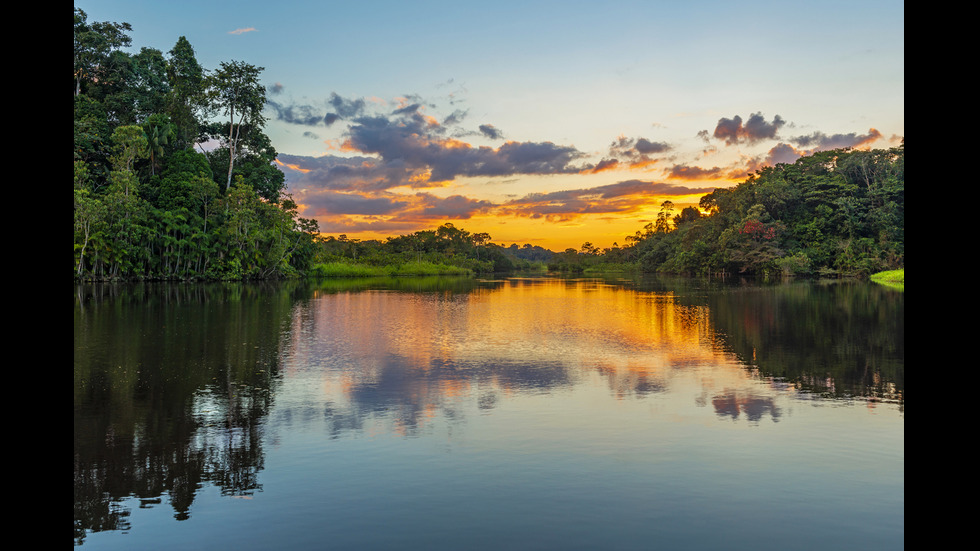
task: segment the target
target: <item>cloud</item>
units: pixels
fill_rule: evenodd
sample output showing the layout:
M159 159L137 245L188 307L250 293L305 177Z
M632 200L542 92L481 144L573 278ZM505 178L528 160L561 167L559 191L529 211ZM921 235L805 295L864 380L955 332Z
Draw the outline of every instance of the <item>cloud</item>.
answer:
M468 114L468 110L456 110L446 117L444 119L442 123L443 126L451 126L459 124L465 119Z
M610 144L609 153L616 161L621 158L625 159L625 164L630 168L645 168L657 162L651 156L668 152L672 150L672 146L664 142L656 142L643 138L629 138L622 135ZM604 160L600 165L608 162Z
M816 132L806 136L801 136L790 139L790 141L803 148L809 148L810 153L834 149L850 147L859 147L870 143L882 138L882 134L874 128L870 128L867 134L859 134L855 133L827 135L821 132Z
M366 104L365 100L360 98L351 100L343 98L336 93L332 93L328 102L333 107L338 117L345 118L352 118L360 115L364 112Z
M593 167L590 171L592 173L597 173L610 170L614 170L620 166L620 162L616 159L603 159Z
M736 145L742 143L755 143L762 140L776 138L779 128L785 125L785 121L779 115L775 116L772 122L766 122L764 117L760 112L751 115L744 125L741 117L737 115L731 119L723 118L719 120L713 133L714 138L725 141L726 145Z
M273 113L273 119L297 125L312 126L324 126L329 127L339 120L356 118L365 112L367 104L364 99L346 99L332 92L324 107L307 104L282 103L268 99L266 105ZM271 95L280 95L284 89L283 85L278 83L268 89Z
M700 180L723 179L726 170L716 166L711 168L705 168L687 165L675 165L669 169L668 177L674 179L691 180L689 181Z
M308 207L307 212L314 216L334 215L338 214L347 215L390 215L408 206L409 202L397 200L393 197L367 196L354 193L346 193L330 191L303 195L303 204Z
M635 150L642 154L649 154L662 153L670 150L671 146L663 142L652 142L644 138L638 138L635 145Z
M844 148L854 148L864 146L884 137L878 130L872 128L865 134L854 133L827 135L819 131L808 135L788 139L798 147L784 143L780 143L773 147L766 155L764 164L771 166L782 163L788 164L793 163L801 157L811 155L820 151Z
M233 30L228 32L228 34L239 35L250 32L257 32L257 29L253 27L250 27L246 28L241 28Z
M755 160L749 159L744 166L717 167L705 168L695 166L682 164L678 164L671 167L668 172L668 178L673 179L689 181L720 180L725 180L732 181L746 178L752 171L759 168L759 163Z
M352 192L381 191L401 186L420 187L429 187L427 170L410 168L401 163L385 163L376 158L360 156L348 157L329 155L318 157L298 156L280 153L278 157L279 161L296 169L286 172L290 188L314 190L325 189Z
M266 104L274 113L274 120L278 120L292 124L307 126L315 126L325 121L325 117L320 109L310 105L286 105L267 99Z
M581 169L570 164L584 155L573 147L557 145L550 142L507 142L498 148L476 147L460 140L444 137L445 129L430 117L421 115L417 109L401 108L391 116L365 116L357 118L348 130L345 145L349 150L378 156L384 164L396 163L411 170L428 170L433 182L451 181L458 177L489 176L500 176L520 174L564 174L576 172Z
M636 213L651 206L659 205L664 196L680 196L704 193L711 189L692 188L665 183L639 180L628 180L617 183L588 188L542 193L534 193L506 202L498 208L498 213L534 218L542 218L552 221L565 221L587 214L625 214Z
M805 151L801 151L788 144L781 143L770 149L766 157L766 163L771 166L782 163L790 164L807 153Z
M391 186L404 185L421 186L420 179L429 178L434 186L461 177L491 177L526 174L570 174L578 172L592 165L572 166L586 155L571 146L564 146L549 142L524 142L508 141L497 148L473 146L462 139L467 136L481 135L491 139L503 139L503 134L492 124L479 125L479 133L459 127L467 112L458 109L440 122L425 111L432 106L415 95L399 98L393 110L388 102L367 102L363 99L346 99L333 92L322 109L310 104L289 104L271 100L267 103L273 119L292 124L329 127L341 120L349 121L340 142L341 151L368 155L374 159L369 172L383 172ZM641 147L655 147L652 142L643 140ZM375 185L380 181L375 177L367 177ZM366 177L367 168L359 167L359 171ZM332 173L342 169L339 165L331 168ZM403 180L392 179L396 174L402 174ZM348 166L342 170L350 172L354 169Z
M421 210L421 214L424 218L432 220L453 219L468 219L474 214L480 212L487 212L496 206L491 201L473 199L458 195L442 198L436 197L430 194L419 193L415 196L423 200L424 206Z
M481 134L482 134L488 138L496 140L497 139L503 139L503 134L496 128L490 124L485 124L478 127Z

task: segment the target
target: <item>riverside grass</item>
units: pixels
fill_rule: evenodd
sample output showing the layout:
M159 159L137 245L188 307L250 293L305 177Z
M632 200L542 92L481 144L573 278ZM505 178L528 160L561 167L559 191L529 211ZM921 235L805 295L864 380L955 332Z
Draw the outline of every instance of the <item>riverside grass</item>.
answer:
M315 277L347 278L364 277L413 276L443 275L464 276L474 274L471 270L455 266L425 262L411 262L402 264L379 266L340 262L329 262L315 265L312 271L311 275Z
M885 271L876 273L870 276L870 279L875 282L883 285L904 291L904 268L901 269Z
M904 284L904 268L901 269L879 272L870 276L872 280L885 282L900 283Z

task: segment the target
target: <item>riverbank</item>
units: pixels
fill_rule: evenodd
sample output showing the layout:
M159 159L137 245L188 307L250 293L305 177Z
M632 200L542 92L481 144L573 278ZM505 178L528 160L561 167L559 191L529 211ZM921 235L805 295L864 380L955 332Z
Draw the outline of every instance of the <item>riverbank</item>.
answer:
M877 283L904 290L904 268L901 269L879 272L870 276L871 280Z
M458 275L472 275L473 271L462 267L426 262L413 262L393 265L377 266L367 264L340 262L330 262L315 265L310 275L314 277L334 277L338 278L351 277L398 276Z

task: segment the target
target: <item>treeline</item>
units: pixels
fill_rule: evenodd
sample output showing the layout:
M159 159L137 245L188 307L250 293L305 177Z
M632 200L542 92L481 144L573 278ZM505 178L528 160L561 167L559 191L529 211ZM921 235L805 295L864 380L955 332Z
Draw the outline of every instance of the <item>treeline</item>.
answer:
M284 174L273 164L277 154L264 132L265 88L258 82L262 69L239 61L222 62L216 70L206 70L197 61L192 45L182 36L168 53L145 47L133 55L122 50L132 44L128 23L89 22L84 11L74 8L74 276L78 279L252 279L294 276L310 270L316 251L317 222L297 217L297 206L284 192Z
M486 233L473 233L456 227L451 223L446 223L433 230L418 231L411 234L388 238L384 241L351 239L345 235L326 237L320 242L320 264L336 263L355 264L378 267L389 266L405 266L397 273L409 273L412 266L422 265L456 267L468 272L477 273L506 272L531 268L531 263L506 253L507 249L491 241L491 236Z
M900 147L867 151L844 149L821 152L798 159L795 163L765 167L734 188L720 188L702 198L698 208L687 207L676 213L672 201L663 202L657 218L626 239L626 244L601 250L586 242L580 250L570 249L556 255L549 263L550 269L575 272L631 266L639 271L684 274L731 274L815 276L850 275L864 276L883 270L904 267L904 141Z
M89 22L84 11L74 8L74 277L78 279L265 279L321 274L323 264L335 263L380 266L428 265L451 266L471 272L501 272L532 269L574 272L618 270L696 274L817 275L862 275L904 266L904 145L886 150L832 150L763 169L733 188L718 189L702 198L699 208L687 207L677 212L670 200L663 203L658 217L624 241L602 250L590 243L557 254L533 245L501 247L485 233L471 233L447 223L438 228L378 241L362 241L344 236L319 238L316 221L298 217L297 205L285 192L285 176L274 164L277 154L264 130L265 88L258 82L262 69L239 61L223 62L213 71L201 67L189 42L182 36L167 53L145 47L133 55L122 50L132 44L128 23Z
M733 188L721 188L704 196L697 207L686 207L677 212L672 202L664 201L656 219L625 239L625 244L601 249L588 241L579 248L556 253L531 244L503 246L493 243L487 233L471 233L448 222L438 228L380 241L328 236L321 242L319 259L324 262L377 267L399 267L415 263L458 267L473 272L499 272L533 270L578 273L620 271L699 275L734 274L769 276L865 276L882 270L904 267L904 144L887 150L858 151L846 149L820 152L792 163L766 167Z

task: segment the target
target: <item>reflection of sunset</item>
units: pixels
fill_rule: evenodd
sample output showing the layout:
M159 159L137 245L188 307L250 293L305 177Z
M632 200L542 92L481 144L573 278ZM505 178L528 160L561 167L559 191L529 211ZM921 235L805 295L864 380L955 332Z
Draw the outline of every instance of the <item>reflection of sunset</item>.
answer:
M683 305L670 294L644 292L594 281L511 279L496 287L478 289L466 294L408 293L377 291L324 295L314 301L312 310L298 310L295 331L305 336L294 340L293 363L328 357L329 367L309 374L326 379L318 385L332 404L345 404L361 414L375 412L389 417L398 433L414 430L455 401L479 401L481 409L494 409L498 396L512 396L536 389L578 388L584 380L599 377L605 395L621 399L688 389L690 397L705 392L720 396L732 396L735 389L758 386L741 364L717 346L707 307ZM748 408L744 390L736 407Z

